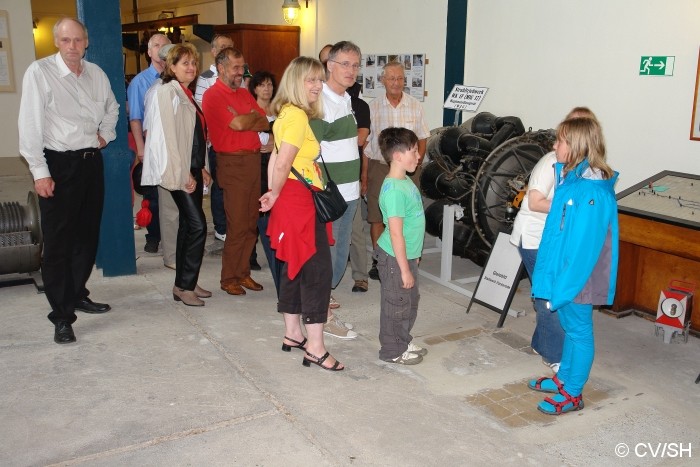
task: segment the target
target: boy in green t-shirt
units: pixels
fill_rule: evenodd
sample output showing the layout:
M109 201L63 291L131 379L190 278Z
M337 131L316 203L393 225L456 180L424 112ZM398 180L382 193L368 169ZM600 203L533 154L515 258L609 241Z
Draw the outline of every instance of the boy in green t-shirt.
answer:
M427 350L412 344L411 330L416 320L419 297L418 286L418 264L422 251L425 228L425 219L420 191L405 173L415 171L419 160L417 134L405 128L387 128L380 133L378 141L382 155L390 166L388 175L385 179L380 190L379 203L385 227L374 253L381 282L380 345L379 358L384 361L408 365L420 363Z

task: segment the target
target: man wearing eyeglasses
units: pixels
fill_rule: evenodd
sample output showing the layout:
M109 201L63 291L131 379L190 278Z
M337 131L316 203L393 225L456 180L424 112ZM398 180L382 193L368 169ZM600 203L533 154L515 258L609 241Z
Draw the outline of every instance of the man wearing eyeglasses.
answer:
M418 137L418 150L420 157L417 169L413 174L409 174L416 186L420 186L420 180L421 165L425 156L427 139L430 130L425 122L422 106L418 100L404 92L405 81L404 64L397 62L390 62L384 66L380 79L386 90L385 96L377 97L370 103L371 127L369 143L364 152L367 162L368 172L367 176L368 182L367 195L368 211L367 220L371 225L370 234L374 250L378 239L384 229L378 199L381 186L388 173L389 168L381 154L378 142L378 136L384 128L395 127L403 127L412 130ZM375 280L379 279L375 261L368 275Z
M323 87L324 120L311 120L310 125L317 139L321 144L321 153L330 175L338 187L348 205L348 209L341 218L333 222L333 235L336 244L331 247L333 270L332 288L336 287L342 278L347 266L353 221L357 208L360 195L360 161L358 151L357 124L352 111L351 96L345 91L354 84L360 67L361 52L358 46L348 41L341 41L331 47L326 65L327 71L327 81ZM358 334L351 330L330 311L327 322L324 326L324 333L343 339L354 339Z
M358 206L353 220L350 251L350 262L354 284L352 288L352 292L368 292L368 267L365 226L367 226L366 218L367 212L366 194L367 188L367 172L366 159L362 155L364 148L367 144L370 131L370 111L368 103L361 96L363 86L357 81L345 91L351 96L351 104L357 127L358 135L358 152L361 163L360 192L361 198L358 202ZM334 46L328 43L319 53L319 59L326 68L330 50ZM334 305L339 306L333 299Z

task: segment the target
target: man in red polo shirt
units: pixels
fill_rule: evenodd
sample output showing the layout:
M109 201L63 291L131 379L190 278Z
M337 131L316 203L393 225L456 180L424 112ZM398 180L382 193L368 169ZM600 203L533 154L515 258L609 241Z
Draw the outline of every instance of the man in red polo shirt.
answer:
M208 127L210 141L217 154L217 182L223 190L227 229L222 258L221 289L232 295L246 295L245 289L259 291L264 288L251 278L249 258L257 236L257 222L259 213L260 173L261 159L258 132L269 130L269 125L264 112L250 93L242 85L245 61L241 52L234 48L226 48L219 52L215 59L218 75L217 81L204 93L202 104Z

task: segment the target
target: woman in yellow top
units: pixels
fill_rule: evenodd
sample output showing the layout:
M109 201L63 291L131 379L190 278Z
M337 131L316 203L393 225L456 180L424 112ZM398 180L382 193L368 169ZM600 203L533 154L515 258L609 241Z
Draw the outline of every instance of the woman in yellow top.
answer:
M315 161L319 154L320 146L308 124L309 118L321 118L323 114L321 97L325 71L320 61L307 57L297 57L285 70L272 108L278 115L273 130L277 152L271 156L268 171L269 191L260 198L262 212L271 211L267 233L277 258L285 263L281 270L278 310L284 316L285 334L281 350L290 352L293 347L305 350L304 366L315 364L327 370L338 371L345 368L326 351L323 338L323 325L326 321L331 290L332 268L327 225L318 221L310 191L291 172L292 165L308 183L319 189L323 187L320 171ZM299 314L308 333L304 338Z

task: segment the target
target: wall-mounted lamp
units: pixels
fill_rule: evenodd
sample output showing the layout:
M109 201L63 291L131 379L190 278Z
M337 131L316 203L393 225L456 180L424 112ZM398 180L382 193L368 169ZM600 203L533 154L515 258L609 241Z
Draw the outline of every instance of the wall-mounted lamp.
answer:
M293 24L298 17L300 13L300 3L296 0L284 0L282 5L283 15L285 22L289 24ZM308 0L305 1L306 7L308 9Z
M33 28L34 30L38 29L38 24L39 20L35 18L33 20Z
M165 11L161 11L161 12L158 17L159 20L163 20L173 18L175 17L175 12L166 10ZM167 34L168 32L172 33L174 31L173 30L172 26L168 27L162 27L157 30L163 34Z

